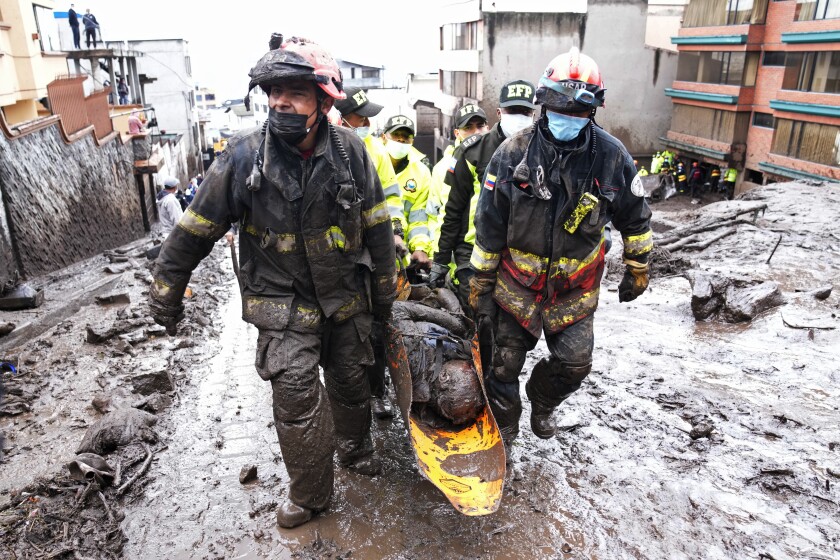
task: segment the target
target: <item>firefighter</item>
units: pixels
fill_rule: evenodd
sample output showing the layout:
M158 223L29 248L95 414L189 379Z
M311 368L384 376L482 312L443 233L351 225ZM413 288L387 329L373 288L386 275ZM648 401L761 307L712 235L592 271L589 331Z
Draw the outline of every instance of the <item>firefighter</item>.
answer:
M165 242L155 267L149 302L154 319L173 335L185 312L182 298L192 271L235 222L239 222L243 319L259 328L255 367L262 378L271 382L275 427L290 481L287 499L277 508L277 525L288 528L303 524L328 505L333 491L333 454L337 451L340 465L362 474L375 476L382 468L374 453L370 432L369 386L365 378L365 366L373 362L370 335L373 319L387 318L396 294L394 240L390 217L379 180L362 141L347 129L334 127L325 118L334 101L345 98L338 65L324 49L306 40L293 38L263 56L250 72L249 91L259 85L269 97L270 114L266 126L238 133L214 163L189 209ZM323 366L325 386L319 381L319 363Z
M726 170L724 177L725 196L728 200L732 200L734 196L735 186L737 178L737 169L733 166L730 165Z
M715 164L716 165L712 165L710 172L710 187L712 192L714 193L718 192L719 185L720 181L721 171L719 166Z
M689 174L689 189L691 198L695 199L699 197L701 192L704 178L704 173L698 162L694 161L692 164L691 170Z
M676 166L674 172L676 179L676 183L677 189L679 193L685 193L687 186L687 175L684 163L678 159L675 164Z
M475 238L474 216L482 178L492 155L504 140L533 125L534 102L534 85L523 80L515 80L502 85L497 116L500 121L485 133L481 132L465 139L453 155L455 162L444 179L451 189L447 200L441 234L430 277L430 285L442 286L454 256L459 296L466 308L469 297L469 280L473 274L469 264ZM482 109L467 104L459 111L458 125L464 133L470 122L481 118Z
M652 249L651 216L640 177L634 169L633 160L622 143L593 123L595 112L604 102L604 85L595 61L575 48L551 60L536 90L536 102L543 106L536 126L504 143L490 161L481 191L476 216L476 244L470 262L476 274L471 282L470 303L480 329L492 322L495 336L492 366L486 374L486 388L492 410L507 444L517 436L522 409L518 382L528 351L533 349L543 332L551 355L535 364L525 388L531 404L531 429L540 438L551 438L556 432L552 411L578 389L591 370L593 347L593 316L598 304L600 282L604 270L605 226L610 221L623 237L625 272L617 293L621 302L632 301L644 292L648 284L648 259Z

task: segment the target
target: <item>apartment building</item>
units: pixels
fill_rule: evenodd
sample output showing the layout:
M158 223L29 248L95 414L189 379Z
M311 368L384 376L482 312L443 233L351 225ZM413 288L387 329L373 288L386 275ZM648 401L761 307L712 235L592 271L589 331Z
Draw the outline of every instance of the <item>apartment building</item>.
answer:
M450 141L455 111L465 102L477 102L494 122L500 87L509 80L524 79L536 83L551 59L576 45L598 63L607 88L606 106L598 111L597 122L622 141L633 154L645 155L655 150L670 124L670 103L664 92L676 76L676 49L671 45L661 45L662 29L677 33L685 0L632 1L628 0L571 0L560 2L549 0L457 0L441 9L440 50L438 63L440 96L428 99L418 99L418 103L434 106L439 112L436 147L439 154Z
M8 124L12 125L51 114L45 102L47 95L47 85L57 77L67 73L66 53L59 50L57 33L53 15L54 1L44 0L36 4L18 0L0 0L0 108Z
M359 87L364 89L375 88L382 88L384 85L384 67L379 67L366 65L341 59L337 59L336 61L341 71L345 87Z
M738 183L758 184L798 178L840 180L840 0L691 0L685 12L682 28L672 40L679 50L676 81L665 91L674 103L672 123L661 143L688 158L740 170Z

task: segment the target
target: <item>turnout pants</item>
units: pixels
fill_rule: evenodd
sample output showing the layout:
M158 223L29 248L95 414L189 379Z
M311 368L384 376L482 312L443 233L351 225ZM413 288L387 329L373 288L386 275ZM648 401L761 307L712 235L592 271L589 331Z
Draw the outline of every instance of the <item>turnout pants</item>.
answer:
M385 372L387 360L386 359L383 328L380 323L374 322L371 339L374 358L374 363L365 367L366 373L370 387L371 396L378 398L384 397L387 385Z
M590 371L594 342L593 324L595 317L591 315L558 333L545 336L550 356L539 361L534 367L525 389L534 409L544 413L553 410L578 388ZM527 353L535 347L538 339L522 327L513 316L500 309L497 316L492 368L485 375L485 384L490 406L504 439L510 441L517 436L522 409L519 380Z
M360 314L339 324L328 320L312 330L260 331L257 348L256 368L262 379L271 380L275 426L284 462L290 478L289 498L295 504L317 511L327 508L333 490L333 453L337 450L340 463L348 464L373 452L371 437L370 390L364 367L373 363L370 335L372 317L368 314ZM325 385L319 381L319 364L323 365Z

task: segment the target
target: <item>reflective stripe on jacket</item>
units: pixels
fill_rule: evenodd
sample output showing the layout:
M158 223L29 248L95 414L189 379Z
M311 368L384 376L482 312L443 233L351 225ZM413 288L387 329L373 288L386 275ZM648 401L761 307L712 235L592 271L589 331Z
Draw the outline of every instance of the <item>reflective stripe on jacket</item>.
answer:
M429 256L433 255L431 237L428 223L427 206L431 180L431 174L424 161L425 155L412 146L408 156L408 164L397 175L397 182L400 186L403 205L403 213L407 226L405 232L405 240L411 253L417 250L421 250Z
M401 191L388 153L383 145L381 140L369 134L364 140L365 146L372 160L383 190L391 218L400 221L404 230L407 226L403 212L403 205L401 195Z

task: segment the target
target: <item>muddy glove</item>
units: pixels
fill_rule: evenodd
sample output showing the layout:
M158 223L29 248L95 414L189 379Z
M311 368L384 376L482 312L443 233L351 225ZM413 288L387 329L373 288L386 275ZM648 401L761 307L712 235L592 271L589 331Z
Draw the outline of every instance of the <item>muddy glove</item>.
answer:
M435 262L431 263L431 269L428 282L430 286L440 288L445 285L446 278L449 273L449 266Z
M405 242L400 235L394 235L395 249L398 257L401 258L405 257L408 253L408 248Z
M626 302L633 301L647 289L649 281L649 267L647 264L625 259L626 269L618 288L620 302Z
M496 281L496 274L476 273L470 280L470 289L469 304L473 313L473 317L476 323L481 323L484 318L494 321L496 314L497 306L493 298L493 292Z

